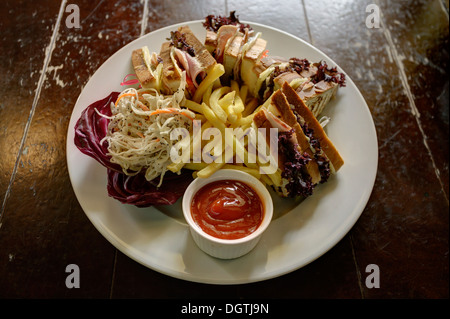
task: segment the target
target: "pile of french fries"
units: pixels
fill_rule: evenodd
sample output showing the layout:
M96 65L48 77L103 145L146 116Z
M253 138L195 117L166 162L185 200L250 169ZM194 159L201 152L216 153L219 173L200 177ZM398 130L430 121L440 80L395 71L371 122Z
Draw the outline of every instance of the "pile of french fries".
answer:
M195 161L171 163L168 167L169 170L176 173L183 169L188 169L193 171L194 178L206 178L210 176L220 169L235 169L244 171L254 176L263 182L268 185L278 185L281 181L281 177L279 173L271 174L261 174L260 166L260 162L257 158L252 160L247 150L246 142L238 139L233 135L230 136L230 132L225 128L240 128L245 131L250 128L253 122L253 116L262 108L267 106L271 99L268 99L264 104L260 105L257 99L248 95L248 87L244 85L240 86L236 81L231 81L230 86L223 86L220 81L220 77L226 72L222 64L217 64L208 74L198 87L192 99L185 99L185 107L196 113L195 120L201 120L201 133L210 128L214 127L220 130L222 138L221 149L218 153L221 157L219 160L208 163ZM203 148L205 142L191 137L190 155L192 160L193 150L199 147ZM232 152L225 152L226 144L224 140L232 141ZM232 160L236 153L243 154L241 162L237 163Z

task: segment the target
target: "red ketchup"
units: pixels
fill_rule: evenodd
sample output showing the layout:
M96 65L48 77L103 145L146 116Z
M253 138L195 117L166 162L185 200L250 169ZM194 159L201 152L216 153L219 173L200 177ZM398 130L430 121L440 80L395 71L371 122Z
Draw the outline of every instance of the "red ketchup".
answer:
M255 231L261 224L264 214L264 206L259 196L253 188L243 182L235 180L220 180L208 184L202 187L194 196L191 205L191 212L193 219L202 229L206 233L214 237L222 239L238 239L247 236Z

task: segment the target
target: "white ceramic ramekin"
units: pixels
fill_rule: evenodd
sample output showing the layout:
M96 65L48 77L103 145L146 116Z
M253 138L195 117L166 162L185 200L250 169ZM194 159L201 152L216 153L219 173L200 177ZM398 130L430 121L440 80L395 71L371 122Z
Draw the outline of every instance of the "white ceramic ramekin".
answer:
M223 169L218 171L208 178L196 178L187 188L182 201L182 207L184 216L189 226L192 237L194 241L201 250L214 257L222 259L233 259L244 255L251 251L258 243L262 235L269 225L272 219L273 213L273 206L272 199L265 185L260 182L257 178L243 171L231 169ZM190 209L192 198L200 188L210 183L219 180L236 180L241 181L252 187L260 197L264 207L264 216L261 224L254 232L247 236L239 239L220 239L212 236L204 232L195 222L192 217Z

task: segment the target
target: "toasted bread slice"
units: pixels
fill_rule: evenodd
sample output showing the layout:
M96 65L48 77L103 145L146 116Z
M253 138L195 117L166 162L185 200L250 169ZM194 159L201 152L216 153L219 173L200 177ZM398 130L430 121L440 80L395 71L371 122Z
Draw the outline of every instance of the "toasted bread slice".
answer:
M319 141L321 149L331 163L330 167L333 174L341 168L344 163L344 161L334 145L328 137L321 125L310 109L306 106L305 102L301 99L295 90L286 82L282 86L281 92L285 95L287 101L293 110L300 124L303 125L302 121L307 124L308 128L314 132L314 136Z
M171 42L164 42L161 47L160 56L162 60L163 66L161 77L161 91L165 94L173 94L179 88L181 81L182 72L177 63L173 55Z
M296 117L293 112L284 94L279 90L272 95L272 101L269 105L268 110L273 114L282 120L287 124L294 129L296 136L299 148L299 152L303 154L306 152L311 159L315 159L314 158L313 150L310 144L309 138L305 135L302 128L298 122ZM311 177L313 183L316 184L320 182L322 178L316 160L311 160L306 166L308 172Z
M178 29L184 36L187 44L193 48L194 52L194 57L197 61L199 63L200 67L203 71L207 73L215 66L217 62L201 41L196 37L188 26L183 26L178 28ZM191 79L194 80L196 79Z
M244 42L244 37L238 34L229 40L229 42L226 47L223 56L223 63L225 71L223 76L226 84L231 77L236 80L234 74L235 66L238 60L240 51Z
M256 90L256 86L258 79L260 75L258 72L257 65L266 49L267 41L261 38L257 38L252 45L250 42L248 50L244 51L244 55L242 57L240 68L240 77L243 83L248 86L250 93L254 94Z
M206 33L205 43L205 47L208 51L208 52L214 56L215 53L214 53L217 46L217 33L213 31L209 30L207 30Z
M137 49L132 52L132 63L136 76L143 87L146 88L155 87L157 81L147 66L144 59L143 54L143 50L141 49Z
M147 47L145 46L140 49L137 49L132 52L132 64L135 71L136 76L140 83L143 88L152 88L160 91L160 81L162 68L162 64L160 63L158 55L154 52L150 53Z

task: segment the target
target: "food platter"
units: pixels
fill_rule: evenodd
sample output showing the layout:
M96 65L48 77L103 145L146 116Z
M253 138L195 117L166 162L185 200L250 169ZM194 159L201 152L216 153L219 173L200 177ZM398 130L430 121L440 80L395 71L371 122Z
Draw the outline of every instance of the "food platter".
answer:
M74 144L74 127L83 110L90 104L107 96L113 91L122 91L121 82L127 74L133 73L130 57L132 51L146 45L152 51L158 51L161 44L171 31L182 25L188 25L200 40L204 39L205 31L200 20L170 26L150 33L130 43L115 53L98 69L85 86L74 107L67 133L67 162L70 179L77 199L90 221L105 238L120 251L134 260L151 269L176 278L196 282L215 284L241 284L271 279L299 269L320 257L340 241L354 225L364 210L374 185L378 161L378 146L375 128L369 109L360 92L347 75L346 87L340 89L323 113L332 119L325 129L346 163L327 183L316 188L314 195L301 202L280 198L272 192L275 210L272 222L256 247L248 255L232 260L222 260L211 257L198 248L191 237L181 209L181 197L175 205L145 208L122 204L108 195L106 187L107 180L106 169L93 159L81 153ZM306 58L312 61L326 60L330 65L336 66L332 59L306 42L283 31L256 23L247 22L268 41L267 48L272 55Z

